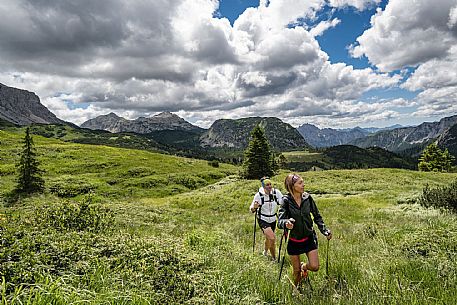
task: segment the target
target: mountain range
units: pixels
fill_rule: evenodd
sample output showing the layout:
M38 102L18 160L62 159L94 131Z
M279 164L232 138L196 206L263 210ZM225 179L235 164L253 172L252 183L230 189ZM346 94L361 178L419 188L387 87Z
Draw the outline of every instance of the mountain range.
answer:
M94 130L105 130L113 133L126 132L132 132L142 134L150 133L154 131L169 130L202 131L203 129L192 124L186 121L177 115L169 112L163 112L154 116L146 118L144 117L140 117L134 120L128 120L118 116L112 112L106 115L102 115L84 122L81 126L83 128L88 128Z
M367 136L367 135L371 133L359 127L347 130L340 130L328 128L321 129L311 124L304 124L296 128L305 140L311 145L316 148L329 147L333 146L346 144L353 140Z
M79 132L79 141L95 143L101 139L103 143L109 143L107 134L95 133L93 137L89 130L102 130L123 135L119 137L119 145L124 145L131 133L136 144L128 144L127 146L146 144L149 149L179 153L197 157L201 155L208 157L216 155L232 155L238 158L248 144L250 131L256 124L260 124L264 129L273 148L276 152L329 147L348 144L363 148L378 147L408 156L417 157L427 144L437 140L440 147L449 149L451 153L457 153L457 126L457 115L444 118L437 122L427 122L417 126L396 128L385 130L367 129L358 127L350 129L336 129L326 128L322 129L310 124L303 124L297 129L275 117L252 117L233 120L227 119L216 120L209 129L204 129L192 124L175 114L168 112L164 112L148 118L142 117L132 120L125 119L113 113L109 113L84 122L81 127L88 132ZM77 126L59 119L43 105L37 95L28 91L10 87L0 84L0 127L12 124L21 126L33 124L63 124L77 129ZM50 132L41 130L42 135Z
M349 144L364 148L371 147L380 147L396 153L400 153L410 151L414 151L414 147L421 147L435 140L442 135L457 123L457 115L446 117L437 122L426 122L414 127L406 127L390 130L380 131L374 134L367 135L366 137L356 139L348 143ZM410 155L418 154L417 153L409 153Z
M307 142L314 147L317 148L329 147L339 145L344 145L352 142L357 139L363 138L371 134L381 131L388 130L404 127L400 125L395 125L383 128L374 128L376 127L364 128L358 127L346 129L339 129L325 128L321 129L311 124L306 123L296 128L299 132Z

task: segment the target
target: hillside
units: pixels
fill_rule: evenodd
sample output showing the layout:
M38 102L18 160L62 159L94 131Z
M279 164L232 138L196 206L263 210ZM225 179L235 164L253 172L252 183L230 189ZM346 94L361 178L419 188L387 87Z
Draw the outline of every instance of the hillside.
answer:
M29 126L32 134L39 135L48 138L58 139L67 142L98 145L103 145L115 147L139 149L157 152L166 152L166 148L153 140L134 133L118 133L114 134L107 131L99 130L92 130L80 128L76 126L49 124L34 124ZM8 128L11 131L15 131L15 129Z
M268 118L256 117L251 117L234 120L224 119L215 121L209 129L203 133L200 138L202 147L221 148L230 148L243 150L247 147L250 137L250 133L257 124L264 128L266 136L274 150L281 151L285 151L310 147L296 129L290 125L281 121L280 119L272 117Z
M128 198L139 197L161 197L186 191L207 185L238 171L234 166L223 164L218 168L211 167L207 161L183 158L140 150L110 147L99 145L88 145L64 142L59 140L46 138L34 135L34 139L41 162L45 171L46 188L51 193L61 197L72 197L92 192L100 195L109 196L114 195ZM18 160L18 153L22 147L23 130L17 129L13 131L0 131L0 158L2 162L0 166L0 197L12 189L14 180L15 169L14 165Z
M295 170L302 171L321 169L345 169L368 168L394 168L417 169L417 160L406 157L402 157L396 154L380 148L372 147L365 149L350 145L341 145L322 149L317 152L296 152L284 153L287 161L285 167Z
M457 286L455 279L457 236L443 233L457 231L457 219L455 215L404 203L412 201L427 184L433 187L445 185L456 175L390 169L317 171L302 173L306 190L312 194L326 223L335 236L329 243L318 233L321 270L310 274L310 285L303 286L303 296L294 295L286 276L291 276L290 260L286 257L282 279L278 281L279 265L261 255L263 242L259 228L253 255L253 216L247 208L259 186L258 182L225 176L234 168L221 164L221 168L212 168L205 162L156 154L143 151L65 143L36 136L35 140L46 175L48 193L25 199L13 207L0 209L1 246L0 251L0 272L4 278L2 295L3 301L34 305L75 303L94 304L287 304L300 305L308 298L318 305L339 304L383 304L387 302L398 304L453 303ZM16 147L23 134L0 131L1 177L0 196L12 186L13 175L7 170L14 167ZM84 221L92 225L91 218L108 226L97 231L74 225L72 221ZM283 191L282 184L287 172L272 178L274 185ZM64 197L91 189L91 196ZM282 232L277 230L278 244Z
M59 119L43 105L42 105L38 96L32 92L11 87L6 86L0 83L0 119L18 125L28 125L34 123L53 124L64 124L67 123Z

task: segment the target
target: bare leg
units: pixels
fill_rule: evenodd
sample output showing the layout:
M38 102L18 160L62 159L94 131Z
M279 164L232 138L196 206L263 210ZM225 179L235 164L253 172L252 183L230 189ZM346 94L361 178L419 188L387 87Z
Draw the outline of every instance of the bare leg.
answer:
M265 243L265 249L270 251L271 254L273 259L277 258L276 257L276 253L275 242L276 237L273 231L270 227L269 227L265 229L264 232L266 238Z
M293 269L293 271L294 285L298 285L301 279L300 259L300 256L298 255L289 255Z
M305 268L310 271L317 272L319 269L319 263L318 250L316 249L306 253L306 254L308 258L308 263L305 264Z

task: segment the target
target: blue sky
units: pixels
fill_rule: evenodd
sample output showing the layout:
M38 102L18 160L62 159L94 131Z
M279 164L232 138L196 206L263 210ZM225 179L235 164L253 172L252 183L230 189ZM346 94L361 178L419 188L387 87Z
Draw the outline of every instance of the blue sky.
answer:
M372 67L367 57L355 58L350 55L348 49L364 31L370 28L370 18L375 13L377 8L385 9L388 0L383 1L362 12L353 7L346 7L337 10L327 7L319 13L316 19L308 23L312 26L317 24L321 21L333 18L337 18L341 20L340 24L333 28L328 29L323 35L316 37L322 50L328 54L330 62L335 63L342 62L358 69L363 69L368 67ZM224 17L228 19L232 25L237 18L249 7L256 7L260 4L258 0L221 0L217 14L218 17ZM417 95L417 91L410 91L399 88L391 88L387 89L376 89L365 92L360 99L369 102L388 99L399 98L414 99ZM404 120L403 124L408 125L421 123L424 118L418 118L418 120ZM399 69L390 73L396 74L400 73ZM366 122L367 126L374 122ZM415 70L410 69L409 74ZM384 127L382 122L379 127Z
M316 24L320 21L327 19L331 16L341 19L341 24L334 28L328 30L323 36L316 37L322 49L329 55L332 62L344 62L358 68L363 68L368 67L369 63L366 57L358 59L352 58L348 53L347 47L355 42L356 38L362 34L362 32L370 27L370 17L374 14L377 7L385 8L387 1L385 0L378 5L361 12L354 8L348 7L338 10L334 12L328 7L321 12L318 19L311 24ZM228 18L231 24L249 7L257 7L259 4L259 0L221 0L219 5L218 16Z
M151 116L163 111L170 111L197 125L207 128L217 119L256 116L275 116L295 126L308 123L321 127L339 128L401 125L416 125L426 121L434 121L457 113L457 0L251 0L172 0L164 2L135 0L111 0L91 2L88 6L69 0L34 1L30 0L3 0L0 9L0 83L35 92L46 106L60 118L78 124L94 117L112 112L128 119Z

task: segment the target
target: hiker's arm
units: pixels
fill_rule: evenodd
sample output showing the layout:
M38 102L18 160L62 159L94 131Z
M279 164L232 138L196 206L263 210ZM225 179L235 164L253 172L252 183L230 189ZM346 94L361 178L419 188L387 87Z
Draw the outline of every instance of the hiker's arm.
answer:
M287 200L282 200L279 208L278 217L278 228L280 229L284 229L285 227L285 223L289 220L290 216L288 205L288 200L286 199Z
M310 197L311 208L311 212L313 216L314 222L318 227L321 233L326 236L329 234L331 234L329 229L326 227L322 217L320 214L316 204L313 199L314 198Z
M261 201L259 194L258 196L258 192L254 197L254 198L250 206L250 210L253 214L256 211L260 204L260 199Z
M253 201L250 207L250 211L253 213L255 212L260 205L260 203L256 201Z
M280 205L282 205L284 201L282 193L278 190L277 189L277 193L278 203Z

